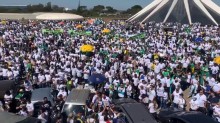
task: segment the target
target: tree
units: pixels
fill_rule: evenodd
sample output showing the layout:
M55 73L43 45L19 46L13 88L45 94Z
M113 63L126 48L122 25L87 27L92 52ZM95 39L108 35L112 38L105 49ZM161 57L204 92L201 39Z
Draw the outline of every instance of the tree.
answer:
M113 8L114 7L109 6L106 6L106 12L109 13L114 13L118 11Z
M135 5L133 6L127 10L127 13L130 14L134 14L140 11L141 9L142 11L142 7L139 5Z
M52 7L51 2L48 2L44 8L45 11L47 12L51 12L52 11Z
M94 6L92 10L95 12L102 12L105 8L105 6L101 5L96 5L98 6Z

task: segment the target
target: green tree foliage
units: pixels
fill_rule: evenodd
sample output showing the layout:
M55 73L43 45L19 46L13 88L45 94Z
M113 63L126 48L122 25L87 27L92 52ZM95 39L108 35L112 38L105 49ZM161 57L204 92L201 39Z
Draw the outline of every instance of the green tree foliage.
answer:
M140 5L135 5L133 6L132 7L128 9L126 13L129 14L134 14L143 9L142 8Z
M106 12L109 13L113 13L117 12L117 10L110 6L106 6Z
M44 4L27 5L27 7L22 8L16 7L10 8L12 7L5 8L7 7L0 7L0 13L12 12L15 13L22 13L27 12L25 13L42 12L64 12L75 13L81 15L85 17L89 17L96 16L94 17L100 16L113 15L117 13L119 11L110 6L97 5L90 9L85 6L80 6L76 9L74 9L66 11L64 7L61 7L57 5L54 5L50 2L46 3L48 4L42 5ZM141 10L143 8L139 5L135 5L125 11L120 11L120 16L125 16L129 15L134 14Z
M105 6L101 5L96 5L98 6L94 6L92 10L92 11L97 12L103 12L103 11L105 8Z

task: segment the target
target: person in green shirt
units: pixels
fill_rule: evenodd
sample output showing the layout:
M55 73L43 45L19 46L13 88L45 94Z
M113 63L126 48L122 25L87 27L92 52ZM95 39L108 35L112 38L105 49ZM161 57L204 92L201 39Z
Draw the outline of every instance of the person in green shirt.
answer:
M72 88L73 84L72 86L72 81L70 77L68 77L67 80L68 80L67 83L67 88L68 92L70 92Z
M191 60L190 69L191 67L191 72L194 73L195 71L195 66L193 62Z

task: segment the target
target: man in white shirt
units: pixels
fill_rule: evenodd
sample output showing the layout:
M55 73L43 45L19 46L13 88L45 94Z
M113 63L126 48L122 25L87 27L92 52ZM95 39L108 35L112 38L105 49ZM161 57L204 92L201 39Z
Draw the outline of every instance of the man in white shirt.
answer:
M39 87L42 87L40 88L44 87L44 83L46 82L45 79L45 75L41 74L39 74L38 77L38 83Z
M2 70L3 76L3 80L7 80L8 78L8 73L7 75L8 69L4 68Z
M194 97L190 100L189 105L190 103L190 111L197 111L199 107L199 103L196 97Z
M86 68L83 72L83 76L85 83L88 83L89 73L90 73L89 68Z
M46 86L50 86L51 82L51 76L48 71L45 75L46 81Z
M178 108L179 98L180 98L180 94L182 94L182 90L181 92L180 88L176 88L173 93L174 94L172 94L174 98L173 101L173 106L174 108Z
M217 105L213 107L213 117L216 118L217 121L220 122L220 103L217 104Z
M61 96L61 94L64 100L67 96L67 93L63 87L62 87L58 93L57 97Z
M204 94L204 91L203 90L199 90L201 91L195 96L197 98L199 107L198 110L199 111L203 113L206 113L206 106L207 98Z
M212 75L215 79L219 70L219 67L216 65L215 65L211 67Z
M26 105L26 106L28 113L29 116L32 116L34 110L34 106L32 102L31 104L31 101L28 101Z

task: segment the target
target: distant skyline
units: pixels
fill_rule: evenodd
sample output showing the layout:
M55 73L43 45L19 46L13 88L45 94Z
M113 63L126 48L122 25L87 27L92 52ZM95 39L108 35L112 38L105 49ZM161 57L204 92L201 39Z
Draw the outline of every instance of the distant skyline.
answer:
M142 5L140 6L144 7L154 0L80 0L81 2L81 6L87 6L88 9L92 8L94 6L98 5L111 6L116 9L119 10L125 10L135 5ZM78 4L79 0L0 0L0 5L23 5L36 4L43 3L41 4L46 4L47 2L51 2L52 4L53 5L57 5L63 7L72 9L76 9L78 6ZM216 4L220 5L220 0L213 0Z

